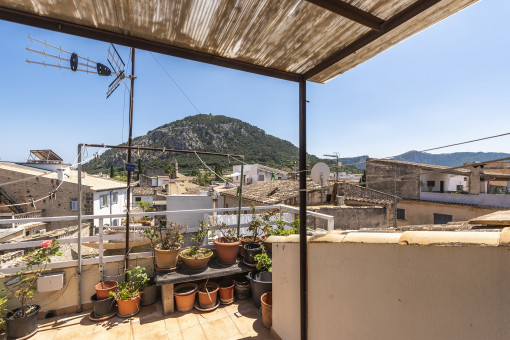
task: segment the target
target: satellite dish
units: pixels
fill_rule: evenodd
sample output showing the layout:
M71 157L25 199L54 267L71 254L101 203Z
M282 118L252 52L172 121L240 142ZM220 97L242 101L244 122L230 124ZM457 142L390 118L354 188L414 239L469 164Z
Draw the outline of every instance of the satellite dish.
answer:
M311 173L311 177L313 181L321 185L326 182L329 178L330 174L330 170L328 165L322 162L319 162L312 167Z

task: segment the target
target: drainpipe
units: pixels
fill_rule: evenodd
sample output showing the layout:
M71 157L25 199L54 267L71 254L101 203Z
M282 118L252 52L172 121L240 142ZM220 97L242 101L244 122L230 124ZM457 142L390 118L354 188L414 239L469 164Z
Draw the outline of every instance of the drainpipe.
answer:
M299 203L300 229L299 227L300 243L299 251L300 257L300 318L301 340L307 340L307 250L306 227L306 209L307 205L306 198L306 81L304 77L300 77L299 82L299 190Z
M82 239L81 235L82 217L82 145L84 144L79 144L78 147L78 268L76 276L78 280L77 313L82 311L82 303L81 299L82 291L82 278L81 274L82 270L82 254L81 249Z

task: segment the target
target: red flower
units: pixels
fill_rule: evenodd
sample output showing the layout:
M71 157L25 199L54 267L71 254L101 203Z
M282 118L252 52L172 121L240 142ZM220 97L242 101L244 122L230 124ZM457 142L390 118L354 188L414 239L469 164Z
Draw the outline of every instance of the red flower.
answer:
M52 241L50 240L45 240L47 241L42 241L41 243L41 247L44 248L45 248L49 247L52 243Z

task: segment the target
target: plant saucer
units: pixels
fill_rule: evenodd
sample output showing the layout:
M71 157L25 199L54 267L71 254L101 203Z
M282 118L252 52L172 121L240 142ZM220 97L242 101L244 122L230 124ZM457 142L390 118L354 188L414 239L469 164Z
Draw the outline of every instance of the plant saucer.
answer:
M117 314L117 308L115 308L115 309L112 313L102 316L96 316L94 311L92 311L89 315L89 319L96 322L103 321L111 318Z
M139 312L141 308L137 308L139 309L135 312L131 314L126 315L120 314L117 312L117 316L118 316L122 318L128 318L135 315Z
M163 273L167 273L172 272L178 269L179 265L177 265L173 267L157 267L156 265L156 271Z
M205 308L201 308L198 302L199 301L195 301L194 306L194 308L202 312L209 312L214 310L217 309L220 304L220 299L217 299L217 300L214 306L213 307L204 309Z
M243 263L248 266L254 268L258 265L256 263L252 264L246 262L244 258L243 260Z

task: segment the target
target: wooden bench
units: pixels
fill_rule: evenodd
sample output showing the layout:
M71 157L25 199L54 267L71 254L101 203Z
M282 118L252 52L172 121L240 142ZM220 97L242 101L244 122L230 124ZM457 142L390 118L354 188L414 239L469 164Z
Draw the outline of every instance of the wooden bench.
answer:
M161 287L163 307L163 311L166 316L174 312L174 285L180 283L232 275L246 273L255 269L245 265L239 258L236 263L228 266L220 264L216 259L209 261L208 266L201 270L189 270L182 266L174 272L168 273L157 273L156 278L156 285Z

